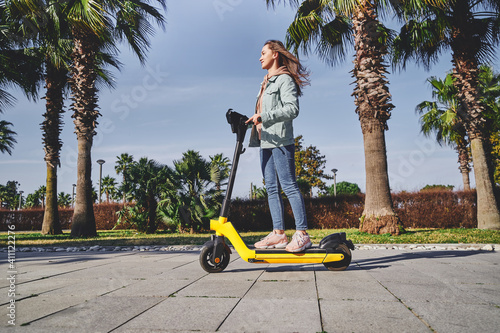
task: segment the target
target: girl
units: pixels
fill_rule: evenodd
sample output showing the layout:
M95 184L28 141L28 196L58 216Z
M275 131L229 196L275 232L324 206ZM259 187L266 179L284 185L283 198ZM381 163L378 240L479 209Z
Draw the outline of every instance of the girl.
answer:
M294 155L295 151L292 120L298 116L299 110L298 97L302 95L302 88L309 83L308 74L297 58L288 51L280 41L272 40L266 42L262 50L260 60L262 68L268 71L261 86L256 105L256 112L247 122L253 124L249 147L260 147L261 165L268 197L268 201L273 222L273 231L267 236L255 244L256 248L262 249L271 248L285 248L290 252L300 252L312 246L307 230L307 222L304 201L296 181ZM290 244L284 231L284 209L280 192L281 187L289 200L295 220L296 231Z

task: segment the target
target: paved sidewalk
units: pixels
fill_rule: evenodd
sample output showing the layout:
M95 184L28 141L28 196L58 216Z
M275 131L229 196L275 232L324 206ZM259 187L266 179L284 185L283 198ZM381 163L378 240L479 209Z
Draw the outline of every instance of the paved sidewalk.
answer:
M207 274L200 266L198 260L199 251L135 252L16 252L15 262L16 273L12 274L7 261L7 254L1 256L0 270L5 278L0 280L0 332L118 332L383 332L468 332L498 332L500 325L500 252L496 251L377 249L353 251L353 261L348 270L341 272L329 272L321 265L266 265L245 263L233 252L231 262L223 273ZM15 314L15 327L8 323Z

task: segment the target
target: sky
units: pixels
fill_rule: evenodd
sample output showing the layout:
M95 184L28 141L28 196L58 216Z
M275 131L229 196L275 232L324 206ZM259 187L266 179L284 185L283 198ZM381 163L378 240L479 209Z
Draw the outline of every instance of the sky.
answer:
M100 87L99 96L100 118L92 150L93 184L98 188L99 166L95 161L103 158L102 174L121 179L114 169L117 157L123 153L132 154L135 160L146 157L170 166L188 150L198 151L205 159L220 153L232 159L235 145L235 137L224 117L229 108L249 116L254 113L256 97L265 71L261 69L259 59L262 46L269 39L284 40L286 31L294 16L294 10L283 5L268 9L263 1L223 0L193 0L188 1L167 1L165 32L159 28L152 39L146 63L142 65L126 45L121 46L119 59L123 64L122 71L114 71L115 88ZM299 57L310 72L311 85L305 88L300 101L300 114L294 121L294 135L303 135L303 145L314 145L327 160L325 170L330 176L333 168L337 169L337 182L345 181L358 184L365 191L365 178L363 138L352 94L354 80L350 73L354 52L353 48L342 64L330 68L313 54ZM422 101L432 99L432 92L426 81L430 76L443 77L451 70L451 56L445 53L439 62L428 71L410 64L405 71L391 70L388 76L394 109L386 133L386 142L390 187L394 192L419 190L428 184L454 185L457 190L464 188L458 168L457 154L452 148L438 145L433 137L427 139L420 131L419 117L415 112L415 106ZM10 90L17 100L14 106L7 109L0 117L14 124L17 142L11 155L0 154L0 185L14 179L20 183L19 189L30 194L46 183L46 170L40 126L45 110L44 100L28 101L18 90ZM58 180L58 191L71 194L76 181L77 143L68 98L61 137L63 144ZM232 197L248 198L251 184L263 187L258 148L248 148L241 157ZM471 183L474 187L474 177L472 172Z

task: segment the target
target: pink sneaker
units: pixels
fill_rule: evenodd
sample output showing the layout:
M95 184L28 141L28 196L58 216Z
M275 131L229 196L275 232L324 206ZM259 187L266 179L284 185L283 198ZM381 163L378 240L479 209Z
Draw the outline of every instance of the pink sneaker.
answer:
M255 248L262 249L274 248L281 249L286 247L288 243L287 237L284 233L282 234L277 234L274 230L258 242L254 244Z
M286 251L291 252L301 252L308 248L312 247L312 242L311 242L308 234L301 234L303 233L297 231L293 236L292 241L286 247Z

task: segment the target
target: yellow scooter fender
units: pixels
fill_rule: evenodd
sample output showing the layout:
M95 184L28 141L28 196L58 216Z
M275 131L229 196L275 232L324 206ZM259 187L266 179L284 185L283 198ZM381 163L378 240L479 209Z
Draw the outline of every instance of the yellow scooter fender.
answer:
M235 229L231 222L227 222L227 218L219 217L219 220L210 220L210 229L215 231L218 236L224 236L228 238L235 249L242 259L248 262L250 258L251 259L255 258L255 251L248 248L244 242L241 237Z

